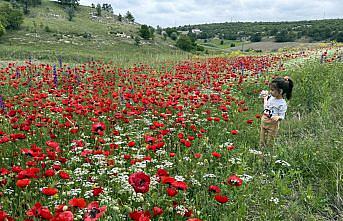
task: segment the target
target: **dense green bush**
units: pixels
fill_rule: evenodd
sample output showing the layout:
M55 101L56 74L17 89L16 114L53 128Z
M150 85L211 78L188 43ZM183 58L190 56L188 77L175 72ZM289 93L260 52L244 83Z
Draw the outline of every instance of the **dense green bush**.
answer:
M0 2L0 22L5 29L19 29L21 24L23 23L23 14L20 9L14 8L9 5L11 4L5 3L1 4Z

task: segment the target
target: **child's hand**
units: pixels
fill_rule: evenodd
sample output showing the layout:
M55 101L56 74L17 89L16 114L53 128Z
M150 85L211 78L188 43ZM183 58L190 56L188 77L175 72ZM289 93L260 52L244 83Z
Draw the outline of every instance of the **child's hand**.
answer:
M268 93L268 91L266 90L262 90L260 93L259 97L263 98L267 97Z
M276 122L282 119L281 118L280 116L273 116L271 117L272 121Z

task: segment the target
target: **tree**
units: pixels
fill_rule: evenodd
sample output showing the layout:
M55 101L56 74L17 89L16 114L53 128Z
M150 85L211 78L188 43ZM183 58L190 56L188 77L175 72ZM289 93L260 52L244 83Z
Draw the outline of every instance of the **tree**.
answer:
M112 15L113 13L113 9L111 4L109 4L107 8L107 11L111 13Z
M165 31L162 32L163 38L164 41L167 39L168 35Z
M96 7L96 14L97 16L101 16L101 13L102 9L100 4L98 3Z
M173 32L170 34L170 38L173 40L177 40L178 34L177 36L177 32ZM189 37L188 36L188 38L189 38Z
M156 28L156 33L160 35L162 34L162 29L158 24Z
M65 12L66 12L68 16L68 20L71 21L72 21L72 19L75 15L75 11L74 7L66 7Z
M122 15L120 13L118 16L118 21L120 21L121 23L122 19Z
M277 33L275 37L275 41L278 42L287 42L294 41L294 39L295 37L293 32L288 32L287 30L283 29L283 30Z
M59 4L61 4L63 6L67 6L77 8L75 7L79 6L79 0L57 0Z
M1 11L1 6L0 8L0 23L6 30L6 26L7 27L9 23L7 19L7 16L4 16L8 14L6 14Z
M20 9L15 9L11 7L7 2L6 4L4 4L0 5L0 22L5 28L6 29L19 29L20 26L23 22L23 14Z
M28 0L24 0L24 2L23 11L25 15L29 14L29 6L28 8L29 4L29 1Z
M169 28L169 27L165 29L166 32L169 37L171 37L171 35L173 32L177 33L177 29L175 28Z
M139 46L141 42L140 43L140 38L141 37L137 36L133 39L135 40L135 45L138 46Z
M130 22L134 22L135 20L135 19L131 13L132 12L128 11L127 12L125 16L126 19Z
M185 35L181 35L178 39L176 43L176 46L181 49L185 51L190 51L194 49L195 48L193 43L189 37L190 36Z
M205 32L200 32L197 37L199 39L207 39L208 38L208 34Z
M260 33L257 32L255 33L252 35L251 34L250 41L253 42L260 42L262 38Z
M0 22L0 38L4 33L5 35L5 28Z
M141 27L139 31L139 33L140 37L141 37L146 40L147 40L154 37L154 31L155 31L153 27L145 25L141 25Z
M276 28L274 28L270 30L269 33L270 36L274 36L278 33L278 29Z
M238 37L239 36L235 33L229 32L231 33L225 33L224 35L224 39L229 40L236 40Z
M141 25L141 29L140 27L139 33L140 37L141 37L146 40L150 38L150 31L148 26L146 25Z
M335 39L337 42L343 42L343 32L339 32L336 36Z
M151 26L149 26L150 36L153 40L154 38L155 29Z
M11 6L14 8L19 8L20 7L19 2L18 2L15 0L10 0Z

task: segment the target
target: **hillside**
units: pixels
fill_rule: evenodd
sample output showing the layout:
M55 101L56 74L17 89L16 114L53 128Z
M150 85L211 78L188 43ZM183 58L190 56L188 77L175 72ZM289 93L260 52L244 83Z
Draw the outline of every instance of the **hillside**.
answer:
M174 28L180 31L191 31L197 39L207 39L216 37L221 39L230 40L244 40L251 39L254 41L260 41L263 37L267 38L276 37L276 41L282 42L289 41L293 41L306 38L309 41L323 41L334 40L342 42L343 40L343 19L324 19L322 20L300 21L268 22L232 22L218 23L204 24L181 26Z
M96 9L86 6L79 6L72 21L68 21L68 15L61 6L55 2L44 0L36 7L30 7L30 13L24 17L24 21L19 30L7 30L6 34L0 37L0 60L26 60L30 57L35 60L55 61L61 57L64 61L80 63L84 61L101 59L114 61L123 64L151 61L160 61L180 59L190 57L189 53L183 52L175 47L176 41L171 39L173 34L188 34L203 50L197 53L215 54L237 50L275 51L285 47L310 47L317 46L319 41L339 40L343 29L343 19L320 20L316 21L282 22L231 22L182 26L175 28L168 28L164 29L165 36L155 33L153 40L141 40L139 46L136 45L135 39L138 35L141 25L123 20L119 21L118 16L102 10L102 17L96 16ZM288 38L281 40L292 43L277 43L275 39L280 30L287 30L284 34ZM0 5L9 1L0 0ZM252 41L262 41L256 44ZM255 35L255 39L250 38Z
M140 25L135 23L123 22L118 21L117 16L104 11L101 17L94 16L96 9L86 6L79 6L72 21L68 21L66 13L61 6L54 2L43 0L41 5L34 7L30 7L30 13L25 18L20 30L7 31L7 33L0 38L0 60L19 59L26 59L31 55L32 59L45 60L54 60L61 56L64 60L68 60L76 62L92 59L97 59L114 60L120 62L127 62L134 58L137 60L156 59L172 56L176 53L185 54L173 46L175 43L170 40L162 40L161 36L156 34L153 41L145 41L141 40L140 46L135 45L134 37L137 36ZM6 1L0 0L0 4Z

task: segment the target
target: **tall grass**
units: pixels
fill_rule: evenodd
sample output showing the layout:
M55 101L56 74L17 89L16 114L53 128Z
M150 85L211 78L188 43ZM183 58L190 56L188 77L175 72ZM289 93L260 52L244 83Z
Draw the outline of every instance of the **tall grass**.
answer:
M286 121L281 130L283 131L275 150L278 156L288 162L292 165L292 170L280 178L280 182L287 182L286 189L290 190L283 194L286 200L284 211L286 217L290 220L339 220L343 218L343 207L342 203L343 181L342 177L343 169L343 151L342 146L343 140L342 136L343 122L343 101L342 97L343 87L342 63L324 64L322 65L314 62L308 64L302 68L291 72L291 75L295 82L294 96L290 103L290 112Z

